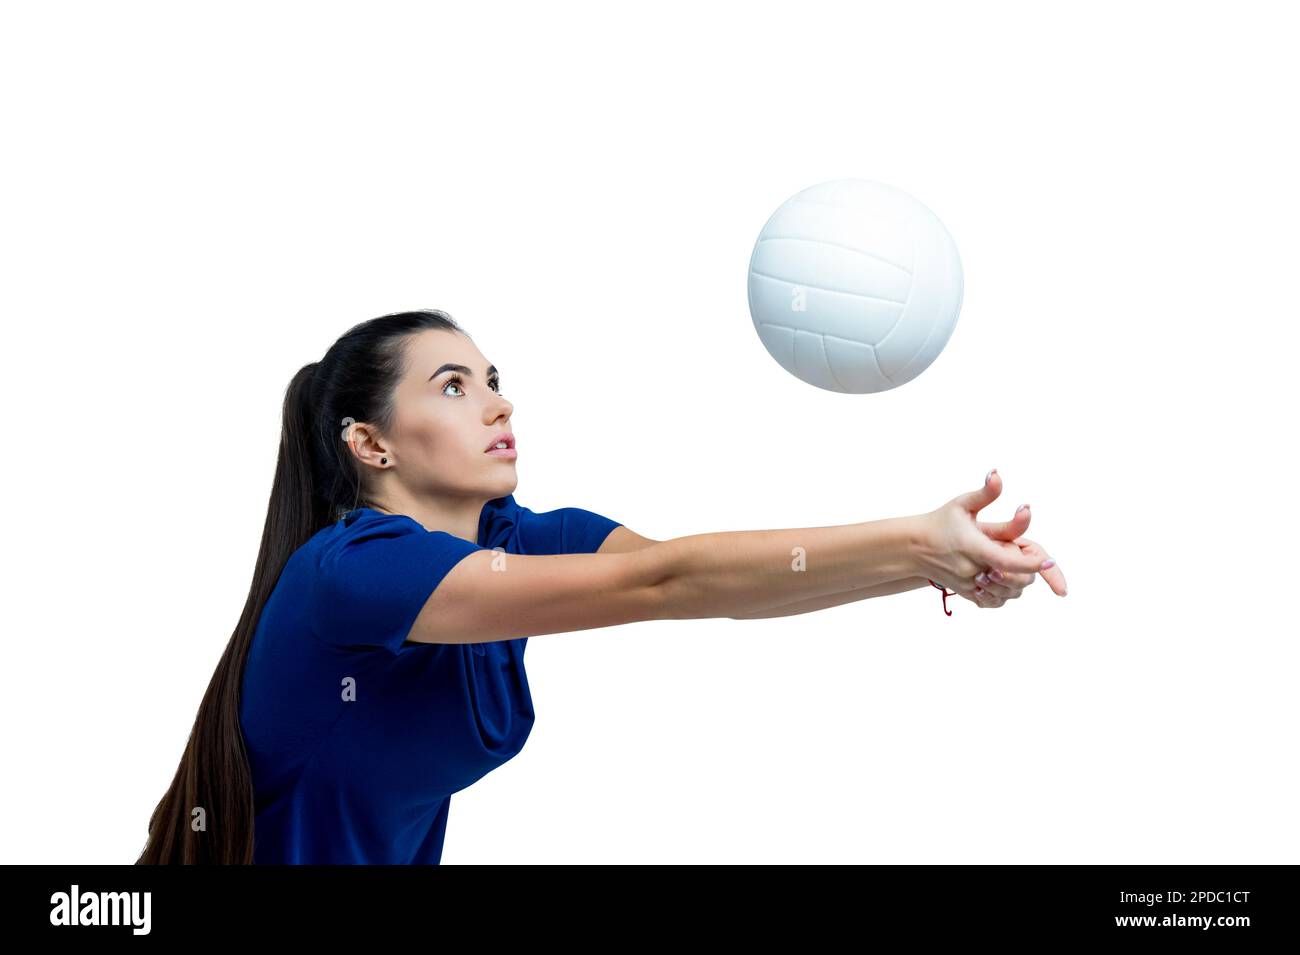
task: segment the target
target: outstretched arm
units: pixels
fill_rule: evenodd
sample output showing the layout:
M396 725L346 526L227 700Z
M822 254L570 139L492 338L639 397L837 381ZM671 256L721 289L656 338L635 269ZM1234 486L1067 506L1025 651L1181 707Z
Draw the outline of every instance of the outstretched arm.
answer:
M908 577L874 586L858 588L837 594L797 601L754 613L733 614L732 619L743 620L795 615L807 613L865 599L895 594L930 586L929 581L923 577Z
M481 549L462 558L443 578L424 605L408 637L411 641L438 643L484 642L607 627L643 620L691 619L761 614L804 601L841 598L845 593L879 587L917 575L918 518L905 517L841 525L697 534L654 543L629 551L616 550L554 555L518 555Z
M737 614L732 615L731 619L760 619L803 614L852 602L904 592L930 586L929 581L923 577L907 577L873 586L856 588L836 594L794 601L761 611ZM637 550L661 542L640 535L623 524L611 531L597 553L620 553Z

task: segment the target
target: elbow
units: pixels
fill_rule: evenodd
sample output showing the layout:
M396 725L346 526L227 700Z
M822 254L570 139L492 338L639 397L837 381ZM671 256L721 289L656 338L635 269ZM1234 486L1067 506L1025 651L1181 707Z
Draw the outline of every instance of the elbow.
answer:
M626 554L629 568L629 588L645 595L645 618L652 620L684 619L690 615L682 611L687 605L677 567L680 561L678 541L662 541Z

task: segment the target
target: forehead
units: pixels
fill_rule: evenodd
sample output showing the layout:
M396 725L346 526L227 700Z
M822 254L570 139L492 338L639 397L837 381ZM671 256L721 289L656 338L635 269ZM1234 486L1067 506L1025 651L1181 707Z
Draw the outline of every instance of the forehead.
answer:
M467 366L475 378L484 376L490 363L469 338L457 332L439 329L429 329L416 334L410 340L408 348L409 364L407 378L419 382L427 381L442 365L450 363Z

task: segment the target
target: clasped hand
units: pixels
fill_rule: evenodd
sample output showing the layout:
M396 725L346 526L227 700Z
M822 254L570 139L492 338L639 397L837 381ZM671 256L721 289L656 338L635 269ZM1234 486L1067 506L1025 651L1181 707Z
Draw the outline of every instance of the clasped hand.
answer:
M936 510L921 516L918 557L922 573L934 582L982 607L1000 607L1008 600L1018 598L1040 573L1055 593L1063 597L1068 591L1060 565L1043 566L1051 559L1039 544L1022 536L1030 521L1029 505L1022 505L1010 521L998 523L978 522L976 515L1001 495L1001 477L994 470L989 472L981 489L958 496Z

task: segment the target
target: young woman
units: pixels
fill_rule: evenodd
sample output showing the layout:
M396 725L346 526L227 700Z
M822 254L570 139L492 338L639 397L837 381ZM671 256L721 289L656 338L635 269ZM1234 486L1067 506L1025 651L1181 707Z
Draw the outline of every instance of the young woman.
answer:
M139 863L439 863L452 795L520 752L535 717L523 660L528 637L651 620L715 617L750 618L795 614L934 584L990 608L1017 597L1039 571L1064 596L1064 579L1037 545L1017 536L1029 526L1027 507L1005 524L979 524L973 515L997 497L1000 477L928 514L827 527L707 533L663 541L648 540L607 517L574 506L538 513L518 504L511 403L501 393L498 372L446 312L427 310L386 315L355 326L294 376L286 395L278 461L250 595L203 699L175 777L154 812Z

